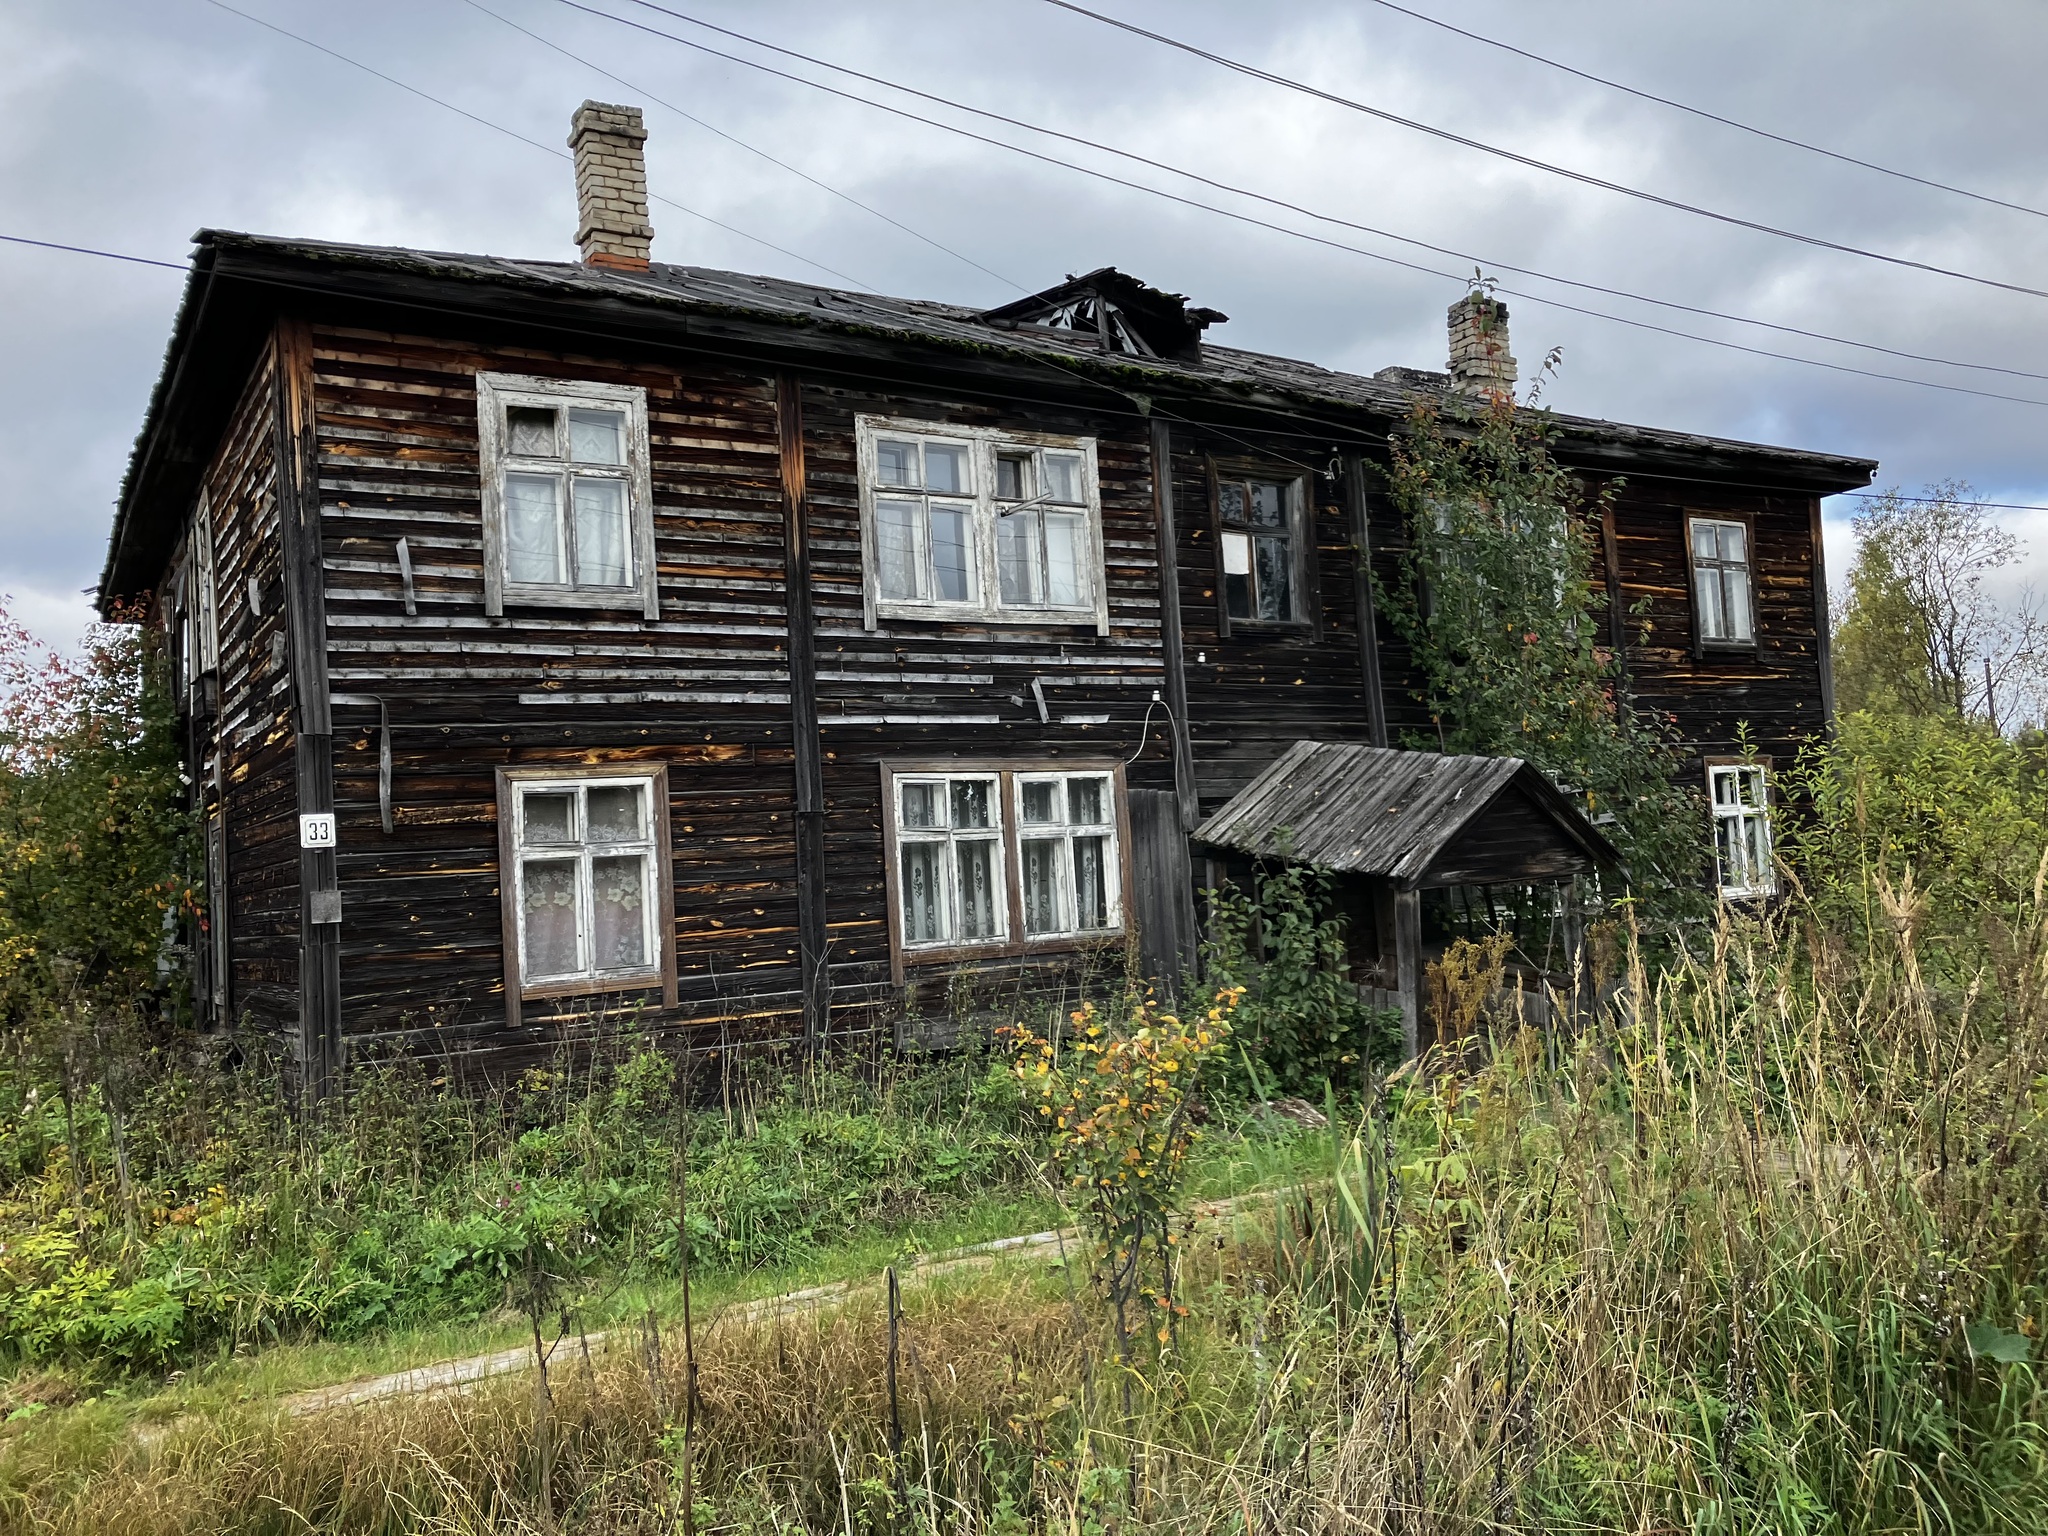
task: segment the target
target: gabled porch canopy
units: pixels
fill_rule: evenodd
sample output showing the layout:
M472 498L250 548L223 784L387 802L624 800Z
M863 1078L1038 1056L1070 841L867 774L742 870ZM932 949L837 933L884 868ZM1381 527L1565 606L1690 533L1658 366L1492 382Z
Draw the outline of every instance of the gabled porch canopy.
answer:
M1621 864L1618 853L1581 811L1536 768L1522 759L1443 755L1331 742L1297 741L1193 834L1193 841L1230 854L1304 864L1334 873L1342 886L1371 901L1382 960L1393 960L1391 975L1381 972L1401 1013L1405 1052L1412 1058L1428 1041L1428 1021L1422 1015L1423 948L1421 894L1424 889L1458 886L1557 884ZM1571 933L1566 947L1575 957L1578 937Z
M1552 883L1620 864L1619 854L1581 811L1532 765L1522 759L1443 755L1332 742L1298 741L1194 833L1196 842L1248 855L1297 862L1339 873L1380 877L1402 891L1457 885Z

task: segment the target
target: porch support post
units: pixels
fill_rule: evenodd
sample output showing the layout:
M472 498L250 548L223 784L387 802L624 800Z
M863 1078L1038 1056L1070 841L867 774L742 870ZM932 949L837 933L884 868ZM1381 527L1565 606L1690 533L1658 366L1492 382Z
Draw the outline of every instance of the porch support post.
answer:
M1422 1044L1422 951L1419 889L1397 889L1393 896L1396 978L1400 1007L1404 1059L1413 1060L1420 1054Z

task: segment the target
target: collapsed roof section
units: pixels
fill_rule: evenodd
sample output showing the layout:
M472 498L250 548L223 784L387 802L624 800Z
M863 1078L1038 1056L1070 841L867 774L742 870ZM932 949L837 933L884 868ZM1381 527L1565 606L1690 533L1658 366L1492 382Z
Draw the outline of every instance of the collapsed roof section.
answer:
M1101 352L1184 360L1198 360L1204 331L1210 326L1227 322L1228 316L1212 308L1188 308L1187 296L1156 289L1111 267L1104 267L1007 305L984 312L981 319L999 330L1046 329L1094 337Z

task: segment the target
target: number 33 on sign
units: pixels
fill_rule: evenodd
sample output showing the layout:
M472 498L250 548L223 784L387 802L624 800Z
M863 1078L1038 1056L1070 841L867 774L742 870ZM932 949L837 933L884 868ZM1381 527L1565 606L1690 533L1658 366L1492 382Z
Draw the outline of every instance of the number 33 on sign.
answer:
M304 814L300 815L300 847L308 849L322 849L336 847L336 825L334 812Z

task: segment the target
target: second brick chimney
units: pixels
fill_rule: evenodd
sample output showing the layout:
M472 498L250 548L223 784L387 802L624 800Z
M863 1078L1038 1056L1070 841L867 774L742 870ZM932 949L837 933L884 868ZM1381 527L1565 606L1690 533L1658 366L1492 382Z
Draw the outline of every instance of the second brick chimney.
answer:
M1509 351L1508 312L1505 305L1484 292L1474 291L1448 308L1450 388L1464 394L1512 398L1517 378L1517 363Z
M569 144L574 156L579 223L576 239L586 266L643 272L649 270L652 230L649 220L643 144L647 136L640 108L586 101L573 117Z

